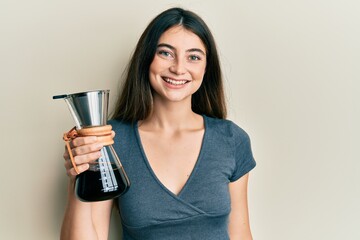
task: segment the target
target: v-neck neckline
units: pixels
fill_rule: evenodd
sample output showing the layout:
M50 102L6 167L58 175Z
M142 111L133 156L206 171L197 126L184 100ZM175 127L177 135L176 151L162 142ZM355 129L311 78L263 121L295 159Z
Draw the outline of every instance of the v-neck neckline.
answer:
M165 190L166 192L175 197L179 198L182 194L187 188L195 174L201 161L203 155L204 149L206 146L208 132L207 125L207 120L205 115L202 115L203 119L204 127L204 133L202 139L200 150L195 164L193 168L189 177L183 186L178 194L176 194L173 192L161 182L152 168L145 152L140 136L138 123L137 121L134 125L134 129L137 141L144 161L151 175L161 188Z

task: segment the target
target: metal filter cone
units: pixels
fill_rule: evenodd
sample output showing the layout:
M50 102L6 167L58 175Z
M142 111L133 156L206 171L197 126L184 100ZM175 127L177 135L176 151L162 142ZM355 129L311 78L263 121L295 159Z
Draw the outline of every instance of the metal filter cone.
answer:
M76 125L76 128L79 129L87 127L101 126L107 124L108 105L109 99L109 90L96 90L98 91L79 92L81 93L67 94L53 96L53 99L64 99L67 104Z

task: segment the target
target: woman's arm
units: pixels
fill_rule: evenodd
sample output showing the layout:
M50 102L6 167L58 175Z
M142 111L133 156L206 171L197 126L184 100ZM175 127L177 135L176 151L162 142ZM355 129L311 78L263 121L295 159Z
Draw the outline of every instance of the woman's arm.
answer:
M231 211L229 219L229 235L231 240L252 240L251 229L250 231L248 208L247 191L249 172L236 181L229 184L229 189L231 200Z
M75 196L72 183L69 183L69 192L68 201L64 218L61 230L61 240L80 240L84 239L89 240L104 240L108 239L109 226L113 200L102 201L98 202L82 202L78 199Z
M75 179L76 173L70 162L67 150L65 150L64 157L66 170L69 177L68 190L68 197L66 209L61 230L61 240L106 240L108 237L109 227L113 200L94 202L82 202L75 196L74 189ZM71 146L74 159L80 173L87 170L90 167L88 163L97 159L100 155L99 151L103 145L97 143L96 137L80 137L75 139L71 142Z

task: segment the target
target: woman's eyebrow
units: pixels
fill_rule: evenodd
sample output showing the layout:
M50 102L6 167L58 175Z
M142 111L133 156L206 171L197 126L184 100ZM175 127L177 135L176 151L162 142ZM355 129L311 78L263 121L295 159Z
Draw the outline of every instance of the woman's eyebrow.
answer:
M158 49L160 47L166 47L172 50L176 50L174 49L176 48L171 45L165 43L161 43L157 45Z
M158 49L160 47L165 47L170 49L174 51L177 49L173 46L169 44L163 43L161 43L157 45ZM197 52L205 56L206 55L204 51L198 48L192 48L185 51L188 52Z
M205 56L206 55L204 51L198 48L193 48L189 49L185 52L197 52Z

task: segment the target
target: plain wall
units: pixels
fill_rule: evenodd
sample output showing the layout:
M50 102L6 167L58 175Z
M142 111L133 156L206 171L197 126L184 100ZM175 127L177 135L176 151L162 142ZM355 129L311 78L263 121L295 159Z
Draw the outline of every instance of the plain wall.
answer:
M67 177L64 170L62 133L74 125L64 101L52 101L52 95L98 89L111 89L111 107L116 97L121 75L140 35L152 18L169 7L180 6L193 10L203 17L212 30L217 42L224 72L230 118L247 131L251 137L253 150L258 166L251 174L249 186L249 203L252 231L256 240L360 239L360 163L359 145L360 99L359 69L360 59L360 1L341 0L286 0L222 1L208 0L166 1L162 0L144 1L47 1L43 0L21 1L0 0L0 77L1 85L0 104L2 164L0 178L1 195L0 218L0 239L58 239L66 200ZM119 217L114 213L110 239L119 239L120 226Z

